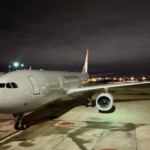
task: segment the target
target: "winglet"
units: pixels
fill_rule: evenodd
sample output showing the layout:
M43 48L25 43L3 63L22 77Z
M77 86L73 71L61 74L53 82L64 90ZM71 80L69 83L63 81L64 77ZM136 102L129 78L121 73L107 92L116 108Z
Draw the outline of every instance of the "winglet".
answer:
M83 68L82 73L88 73L88 48L86 54Z

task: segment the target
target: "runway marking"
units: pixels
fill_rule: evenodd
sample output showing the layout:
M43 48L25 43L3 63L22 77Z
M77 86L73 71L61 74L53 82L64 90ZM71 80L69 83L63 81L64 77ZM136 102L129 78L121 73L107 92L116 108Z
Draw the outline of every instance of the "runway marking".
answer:
M0 142L1 142L6 139L11 137L20 132L22 131L16 131L14 132L13 132L1 138L0 137Z
M109 148L106 148L102 149L99 150L118 150L116 149Z
M61 121L57 123L56 122L56 126L66 126L69 127L67 126L71 127L75 127L75 123L74 122L66 121Z

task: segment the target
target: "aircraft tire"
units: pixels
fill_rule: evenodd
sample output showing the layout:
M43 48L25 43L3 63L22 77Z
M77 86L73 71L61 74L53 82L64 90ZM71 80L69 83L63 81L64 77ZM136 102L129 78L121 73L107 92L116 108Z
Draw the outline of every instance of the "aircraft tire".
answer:
M88 103L89 105L89 100L86 100L85 106L88 107L89 106Z
M16 129L14 130L23 130L27 129L27 125L28 124L17 121L15 124L14 128Z
M26 123L22 123L21 128L21 130L23 130L27 129L27 124Z
M86 102L85 107L88 107L88 104Z
M92 107L95 107L96 105L96 101L94 100L92 100Z
M22 127L21 122L17 121L15 124L14 128L16 129L14 130L21 130L21 125Z

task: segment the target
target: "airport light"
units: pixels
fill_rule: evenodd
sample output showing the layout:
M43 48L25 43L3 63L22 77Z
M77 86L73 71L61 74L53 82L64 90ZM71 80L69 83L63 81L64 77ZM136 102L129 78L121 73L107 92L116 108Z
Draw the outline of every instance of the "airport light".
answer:
M123 81L123 78L120 77L119 80L120 82Z
M96 78L92 78L91 80L92 82L96 82L97 81Z
M143 76L142 79L144 82L146 79L146 77Z
M131 82L132 81L136 79L133 77L130 78Z
M113 80L117 80L116 76L115 78L114 76Z
M22 69L24 66L24 64L21 64Z
M12 64L13 68L17 69L21 69L24 68L24 64L22 64L16 61L17 62L15 62Z
M102 81L103 80L100 76L98 79L98 80Z
M19 62L14 62L13 65L16 69L17 68L19 67Z
M22 69L24 68L24 64L22 64L20 65Z

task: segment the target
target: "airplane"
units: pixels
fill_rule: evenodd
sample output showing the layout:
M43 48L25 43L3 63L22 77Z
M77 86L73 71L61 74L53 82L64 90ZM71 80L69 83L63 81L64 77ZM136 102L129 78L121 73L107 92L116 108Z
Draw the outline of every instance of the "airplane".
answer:
M42 108L50 104L55 101L70 100L73 98L76 98L87 93L89 98L86 102L86 106L97 106L99 112L107 112L113 109L114 107L113 101L113 97L108 91L109 88L127 86L141 84L146 84L150 83L147 81L131 83L111 84L99 85L89 86L87 83L89 78L88 69L88 50L87 50L83 67L82 72L79 73L75 72L57 71L35 70L29 69L31 70L18 70L7 73L0 77L0 113L13 114L13 116L17 118L14 127L17 130L24 130L28 128L27 124L22 121L23 115L25 113L34 111ZM105 90L97 96L96 100L91 99L92 95L96 92L100 92L101 89Z

